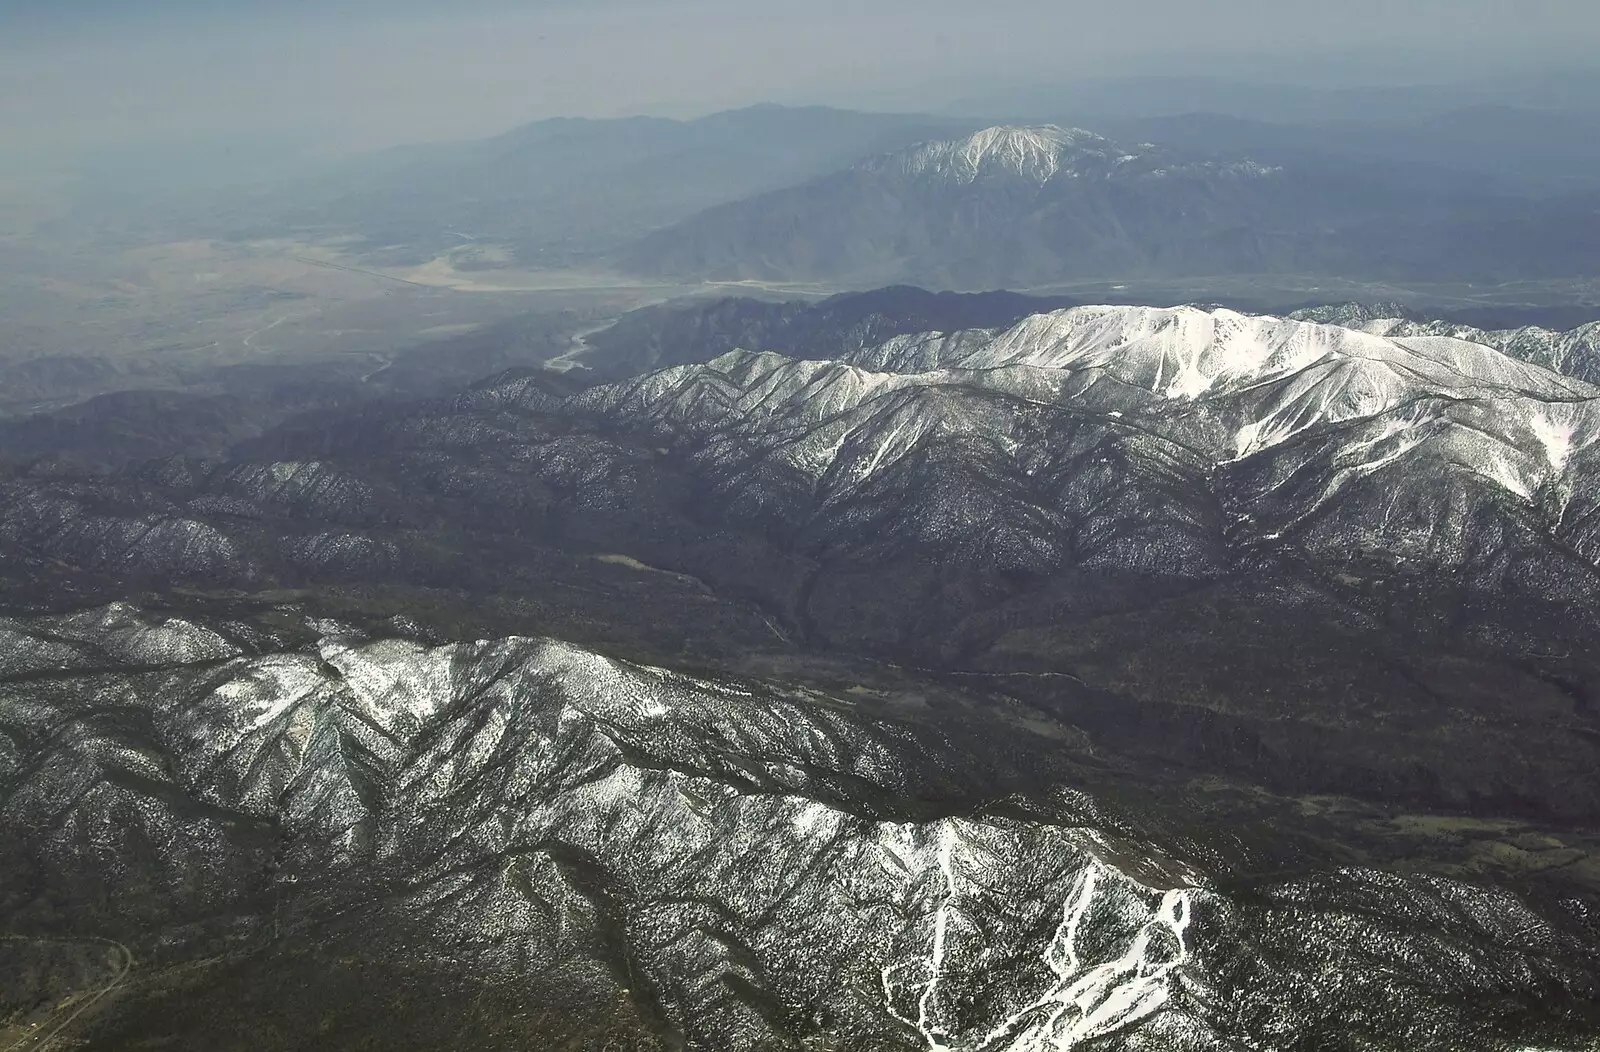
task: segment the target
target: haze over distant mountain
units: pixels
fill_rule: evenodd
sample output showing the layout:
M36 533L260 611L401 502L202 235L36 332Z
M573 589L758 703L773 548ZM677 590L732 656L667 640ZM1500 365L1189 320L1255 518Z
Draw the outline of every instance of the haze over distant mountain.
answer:
M1585 200L1540 201L1491 191L1467 182L1417 179L1415 172L1392 173L1360 163L1272 164L1205 151L1122 144L1081 129L1001 126L876 157L808 183L719 207L644 238L623 256L625 265L642 273L711 278L805 279L864 284L901 281L966 288L1046 286L1075 279L1238 274L1314 274L1435 280L1581 273L1596 265L1600 252L1587 234L1600 227L1600 214Z
M1274 164L1354 163L1385 166L1393 177L1432 181L1437 185L1497 187L1505 191L1544 194L1593 190L1600 182L1600 107L1569 111L1484 103L1403 120L1371 114L1364 119L1324 119L1297 124L1248 119L1226 112L1203 112L1193 105L1172 116L1106 121L1105 126L1120 136L1155 140L1179 149L1246 155Z
M252 206L262 222L330 232L359 233L375 245L406 244L414 253L458 246L471 239L510 245L528 262L611 244L719 203L800 182L870 155L973 124L970 120L764 105L683 121L645 116L607 120L556 119L537 122L486 140L404 147L356 160L318 178L289 185Z
M970 115L1009 113L1037 120L1068 114L1110 122L1172 117L1190 112L1228 114L1245 120L1300 125L1343 122L1396 127L1479 106L1496 105L1569 113L1592 108L1600 82L1600 74L1586 64L1558 67L1543 65L1516 73L1498 71L1469 78L1397 82L1376 78L1323 82L1259 70L1253 76L1234 72L1142 74L1055 78L1037 77L993 84L985 91L946 101L940 109Z

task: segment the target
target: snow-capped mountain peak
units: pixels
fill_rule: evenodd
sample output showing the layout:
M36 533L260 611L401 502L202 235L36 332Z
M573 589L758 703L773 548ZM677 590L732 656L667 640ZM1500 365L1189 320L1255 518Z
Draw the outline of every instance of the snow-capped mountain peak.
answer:
M1026 175L1037 173L1053 175L1058 168L1061 152L1080 144L1105 141L1092 133L1078 129L1063 129L1053 125L1028 127L1006 126L991 127L975 133L962 144L960 159L974 171L980 171L987 165L999 165Z
M1127 146L1087 130L1053 125L1019 126L1002 125L986 128L963 138L927 142L897 153L871 159L858 166L859 170L892 175L918 183L969 185L992 180L1019 181L1041 187L1057 179L1166 179L1179 174L1232 178L1261 178L1279 174L1281 169L1246 160L1223 162L1182 157L1148 142Z
M1110 156L1115 147L1110 141L1089 131L1052 125L1032 126L995 126L981 130L965 138L924 143L892 158L907 174L936 174L967 183L989 174L1008 174L1042 184L1057 174L1063 166L1063 157L1070 151L1087 150L1102 156Z

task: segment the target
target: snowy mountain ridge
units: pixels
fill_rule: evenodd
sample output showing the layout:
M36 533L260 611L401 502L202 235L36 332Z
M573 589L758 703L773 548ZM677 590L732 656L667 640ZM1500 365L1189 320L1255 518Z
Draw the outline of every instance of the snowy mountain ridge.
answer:
M1294 312L1291 318L1324 322L1391 338L1438 336L1451 337L1494 348L1512 356L1593 383L1600 383L1600 320L1565 331L1532 325L1508 329L1488 329L1443 320L1418 318L1394 304L1368 304L1351 303Z
M1073 562L1172 575L1213 577L1244 556L1363 562L1463 575L1493 590L1543 559L1538 588L1576 596L1600 585L1600 389L1476 344L1447 337L1389 338L1329 325L1201 308L1082 307L1029 317L1008 330L899 337L839 361L801 361L770 353L739 351L586 392L568 406L683 449L722 498L753 513L791 516L820 538L857 537L863 545L951 546L966 558L1050 574ZM898 493L893 513L881 502Z
M1428 422L1449 418L1464 403L1478 403L1503 418L1502 444L1540 452L1539 458L1491 471L1524 499L1600 436L1600 388L1465 340L1442 336L1387 337L1337 326L1216 309L1089 306L1032 316L1001 333L980 331L899 337L839 362L796 361L768 353L733 352L705 365L679 366L591 396L615 410L630 404L642 415L669 416L694 427L727 420L742 428L758 427L778 415L819 427L902 389L965 384L1032 399L1138 419L1160 433L1207 445L1218 459L1238 459L1290 440L1310 429L1391 416L1387 432L1424 434ZM1486 462L1499 464L1502 442L1484 442ZM1230 436L1196 425L1197 415L1212 424L1233 423Z
M1052 125L1022 126L1003 125L986 128L964 138L929 142L862 163L862 170L893 173L911 179L944 181L966 186L987 178L1017 178L1041 187L1054 178L1142 176L1163 177L1179 170L1262 178L1280 170L1245 160L1225 163L1180 159L1149 143L1125 146L1089 130Z
M136 859L155 874L194 872L183 886L196 903L274 896L289 923L350 911L366 934L405 924L413 953L442 956L521 989L556 977L607 1004L643 1003L682 1043L737 1052L773 1047L793 1035L914 1052L1069 1052L1083 1048L1224 1050L1306 1027L1342 1034L1353 1010L1392 1022L1399 1047L1510 1049L1496 1020L1454 1007L1455 1000L1527 983L1553 998L1582 993L1582 941L1508 894L1447 880L1354 867L1259 882L1239 896L1207 869L1228 867L1225 851L1200 865L1129 836L1117 810L1065 789L1010 810L966 807L922 818L893 812L930 771L975 769L983 760L930 729L883 724L845 699L753 681L704 679L616 660L553 639L509 638L431 647L329 625L311 648L226 656L214 629L121 605L68 618L0 621L20 666L0 684L0 728L22 748L5 758L0 807L36 863L96 874L103 858ZM103 627L127 638L123 655L160 674L108 680L97 656ZM281 844L270 867L252 853L251 823L270 823ZM106 870L111 907L137 891ZM54 689L39 695L26 675L53 669ZM1366 972L1406 981L1364 984Z

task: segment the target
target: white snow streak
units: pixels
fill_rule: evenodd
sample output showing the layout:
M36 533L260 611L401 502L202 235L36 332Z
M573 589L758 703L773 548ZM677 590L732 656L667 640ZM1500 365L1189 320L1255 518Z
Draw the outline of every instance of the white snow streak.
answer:
M1552 470L1558 473L1563 471L1574 448L1574 426L1572 420L1558 421L1548 414L1537 414L1530 419L1530 426L1535 436L1544 448L1548 462Z
M1119 881L1128 879L1090 856L1063 907L1062 920L1041 958L1054 978L1044 992L980 1036L964 1041L956 1036L961 1025L942 1010L938 993L949 966L951 927L963 897L957 872L959 837L953 824L942 828L935 857L944 892L935 913L927 958L884 967L881 976L888 1012L920 1034L929 1052L1065 1052L1145 1021L1169 1001L1171 974L1190 959L1187 932L1194 906L1192 889L1165 890L1157 907L1118 958L1097 963L1085 960L1079 942L1107 875ZM896 1009L897 995L919 990L914 1019ZM925 977L906 985L900 978L909 971Z

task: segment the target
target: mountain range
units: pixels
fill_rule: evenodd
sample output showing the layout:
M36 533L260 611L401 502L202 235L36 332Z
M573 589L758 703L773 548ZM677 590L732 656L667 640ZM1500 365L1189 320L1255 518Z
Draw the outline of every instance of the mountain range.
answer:
M1118 1049L1586 1050L1600 1031L1599 779L1600 387L1507 352L1580 340L1476 342L1378 307L1337 306L1294 319L1211 307L1073 306L891 289L803 307L730 301L640 312L588 338L595 375L518 368L450 392L303 408L200 456L137 452L12 455L0 476L0 902L8 918L6 1019L110 1050L162 1033L220 1048L288 1048L310 1028L348 1045L403 1027L417 1042L478 1047L1017 1050Z
M400 147L253 184L137 203L118 197L116 171L90 173L88 183L109 183L109 202L87 207L86 220L104 223L115 201L120 225L164 236L315 240L339 245L357 265L408 268L441 258L459 272L577 267L589 272L617 269L655 281L764 280L861 289L899 282L960 289L1048 288L1088 279L1123 282L1247 275L1415 283L1551 280L1593 273L1595 193L1585 148L1593 116L1569 111L1458 109L1406 125L1372 119L1288 125L1205 111L1141 117L1085 112L1105 134L1050 124L997 123L979 118L758 106L685 121L649 117L539 121L484 140ZM1087 100L1059 99L1057 110L1094 110Z
M87 1048L127 1047L154 1030L217 1047L274 1047L310 1027L337 1044L403 1029L410 1040L511 1048L533 1041L573 1048L1227 1049L1240 1047L1578 1048L1594 986L1590 922L1576 903L1535 909L1511 894L1434 876L1319 864L1309 839L1296 877L1251 870L1245 843L1205 834L1202 816L1166 851L1140 840L1159 819L1072 789L995 791L1071 778L1058 743L960 708L933 722L906 711L910 698L684 675L605 657L558 641L512 637L436 647L301 617L254 624L173 617L116 605L67 617L5 621L4 739L7 916L32 926L56 912L96 938L9 941L55 966L29 984L48 999L76 981L121 1000L90 1029ZM109 945L154 977L141 983L101 962Z
M1470 86L1279 87L1180 75L1024 83L1025 71L987 70L985 94L927 115L761 105L702 117L541 120L492 137L351 155L307 129L172 142L153 132L19 168L0 207L0 483L0 1052L425 1048L610 1052L1594 1052L1600 1048L1600 646L1600 136L1592 71L1546 68L1511 82L1483 68Z
M1458 109L1407 124L1377 119L1288 125L1205 111L1141 117L1084 112L1098 132L1051 124L996 123L994 119L760 106L683 121L649 117L540 121L488 139L401 147L258 182L139 199L118 189L118 168L85 175L108 199L81 201L84 214L50 228L65 237L77 224L114 224L129 237L315 242L334 247L360 269L442 265L458 279L478 272L572 270L653 283L753 280L852 290L899 283L968 290L1209 280L1192 295L1222 298L1222 278L1271 277L1287 288L1313 288L1330 280L1397 285L1559 281L1593 273L1597 191L1588 174L1591 114L1536 110ZM1061 99L1057 111L1093 111L1088 100Z
M1577 275L1594 271L1594 198L1588 194L1543 199L1497 189L1484 181L1460 180L1327 158L1267 164L1210 151L1120 143L1087 131L1047 126L994 126L960 138L924 142L791 187L718 206L648 235L618 257L625 268L642 274L722 280L801 280L856 286L897 281L957 288L1046 287L1076 280L1243 274L1337 275L1349 279L1461 281Z

